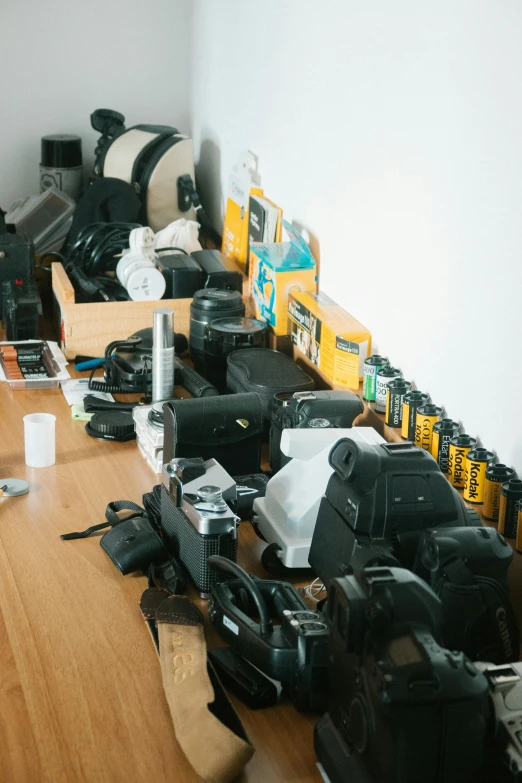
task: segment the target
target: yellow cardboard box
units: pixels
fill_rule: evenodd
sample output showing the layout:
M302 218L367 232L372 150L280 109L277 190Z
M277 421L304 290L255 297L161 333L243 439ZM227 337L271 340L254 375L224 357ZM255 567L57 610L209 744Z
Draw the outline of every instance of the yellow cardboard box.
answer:
M291 241L267 244L259 243L252 243L250 250L249 279L250 292L252 296L256 317L269 323L276 336L287 335L288 305L288 296L291 291L315 291L317 286L316 262L301 235L287 221L281 220L282 224Z
M371 333L357 320L323 293L291 292L288 298L288 331L291 336L295 358L303 359L319 372L321 376L332 388L357 390L362 379L364 361L371 352Z

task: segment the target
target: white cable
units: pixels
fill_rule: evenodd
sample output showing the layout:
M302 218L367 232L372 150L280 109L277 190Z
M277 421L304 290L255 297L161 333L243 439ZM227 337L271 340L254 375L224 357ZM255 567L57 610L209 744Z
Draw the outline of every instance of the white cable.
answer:
M317 598L317 596L326 591L325 585L322 582L318 576L311 584L304 588L304 593L312 602L317 604L321 599Z

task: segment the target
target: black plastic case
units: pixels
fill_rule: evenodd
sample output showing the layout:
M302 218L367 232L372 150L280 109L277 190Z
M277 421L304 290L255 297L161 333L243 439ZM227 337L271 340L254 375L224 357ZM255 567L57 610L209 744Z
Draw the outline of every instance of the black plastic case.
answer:
M251 348L247 350L238 350L229 354L227 361L227 388L232 392L254 392L258 394L261 400L265 419L270 420L270 405L275 394L279 392L311 391L315 385L313 380L295 364L291 358L284 354L275 350L264 348Z

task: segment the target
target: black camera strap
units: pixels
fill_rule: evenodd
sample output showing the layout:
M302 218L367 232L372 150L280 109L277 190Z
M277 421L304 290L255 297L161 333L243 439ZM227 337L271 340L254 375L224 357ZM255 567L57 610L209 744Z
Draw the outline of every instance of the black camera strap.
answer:
M131 501L111 501L106 508L106 522L92 526L83 531L67 533L60 536L61 540L73 540L86 538L96 532L100 531L109 527L113 527L125 520L145 513L144 509ZM117 512L125 511L128 510L132 513L119 517Z

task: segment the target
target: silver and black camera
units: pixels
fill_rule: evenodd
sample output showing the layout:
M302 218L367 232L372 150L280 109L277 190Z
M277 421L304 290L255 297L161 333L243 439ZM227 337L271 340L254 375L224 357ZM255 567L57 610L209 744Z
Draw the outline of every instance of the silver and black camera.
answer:
M173 544L178 556L202 597L208 597L211 585L223 578L219 573L208 566L207 561L210 555L220 555L236 562L237 555L238 529L239 518L231 507L235 507L237 499L237 489L235 481L215 459L204 461L198 458L186 459L173 459L163 466L161 497L161 525L164 532Z

